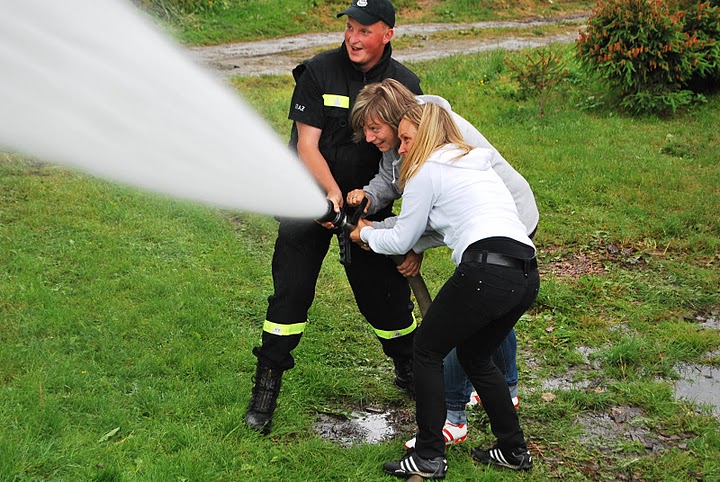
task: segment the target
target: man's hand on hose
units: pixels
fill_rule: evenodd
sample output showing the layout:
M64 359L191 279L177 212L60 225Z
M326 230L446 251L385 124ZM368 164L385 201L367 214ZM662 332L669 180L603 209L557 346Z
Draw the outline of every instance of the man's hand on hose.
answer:
M342 193L339 189L336 191L331 191L326 194L326 199L331 201L333 204L335 212L339 213L343 205L343 200ZM330 222L321 223L321 225L327 229L333 230L336 227Z

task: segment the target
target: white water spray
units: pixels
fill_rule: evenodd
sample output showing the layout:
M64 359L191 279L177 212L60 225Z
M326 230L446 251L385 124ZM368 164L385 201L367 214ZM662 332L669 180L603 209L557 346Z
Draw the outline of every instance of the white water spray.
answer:
M248 107L236 93L189 60L183 51L155 29L149 20L132 5L119 0L0 0L0 143L2 147L85 170L93 174L159 192L224 207L285 216L316 218L323 214L327 206L322 194L305 167L258 114Z

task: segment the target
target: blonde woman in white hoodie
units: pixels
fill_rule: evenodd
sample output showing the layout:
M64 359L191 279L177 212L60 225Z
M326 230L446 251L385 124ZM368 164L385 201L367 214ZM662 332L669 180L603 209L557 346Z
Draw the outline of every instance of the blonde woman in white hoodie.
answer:
M361 220L351 237L354 241L366 243L372 251L384 254L404 254L417 245L428 227L442 236L444 244L452 249L452 258L457 268L436 296L416 334L413 353L413 365L416 387L416 415L418 431L415 447L400 460L384 464L388 473L402 477L414 475L432 479L444 478L447 468L443 427L446 409L444 397L443 358L454 348L463 367L481 398L498 444L488 450L473 449L472 456L483 463L525 470L532 468L532 460L503 375L491 360L492 355L520 317L534 302L540 285L534 247L520 218L513 197L491 165L492 151L486 148L473 148L464 141L450 114L436 103L414 106L403 117L398 128L402 161L399 183L403 193L402 209L393 228L374 229L372 223Z
M511 192L528 236L532 239L538 225L539 214L532 190L524 177L513 168L490 142L468 121L453 111L448 101L441 97L432 95L416 95L394 79L386 79L381 82L366 85L359 93L351 116L351 120L356 140L363 139L376 145L383 155L378 174L362 189L351 191L346 198L349 206L358 206L365 197L369 202L365 212L371 214L393 202L403 195L399 186L400 166L398 127L403 114L415 104L435 103L447 110L458 128L464 142L473 147L487 148L492 151L491 165ZM456 351L452 350L444 360L445 394L447 409L446 421L443 430L446 445L457 444L466 440L469 430L466 408L469 399L473 404L482 403L458 361ZM517 343L515 333L512 329L493 355L493 361L504 374L515 408L519 403L518 388ZM419 273L423 253L411 250L407 254L405 261L397 267L403 276L413 276ZM374 222L372 226L384 228L392 227L396 217L390 217L381 222ZM405 449L414 448L415 437L405 443ZM438 246L442 245L442 239L430 238L436 240ZM427 242L423 241L422 246L433 247Z

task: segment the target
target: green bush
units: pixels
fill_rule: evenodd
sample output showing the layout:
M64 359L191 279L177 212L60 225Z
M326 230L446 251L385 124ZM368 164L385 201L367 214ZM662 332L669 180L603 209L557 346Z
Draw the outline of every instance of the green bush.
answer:
M688 47L694 54L695 69L693 76L687 84L691 89L697 91L707 91L720 85L720 1L708 2L699 2L691 0L680 0L679 8L686 12L684 27L684 32L688 40Z
M565 79L568 73L562 58L547 49L541 48L530 52L520 61L505 60L505 62L511 71L514 79L519 84L521 93L527 95L535 94L538 98L540 111L540 117L544 117L547 100L552 90Z
M623 99L620 105L635 113L654 112L659 113L674 111L679 107L703 98L694 90L713 76L717 78L720 55L717 44L719 12L718 7L690 0L679 0L674 3L667 3L662 0L600 0L588 22L587 30L581 33L577 43L579 57L586 68L597 72L618 90Z

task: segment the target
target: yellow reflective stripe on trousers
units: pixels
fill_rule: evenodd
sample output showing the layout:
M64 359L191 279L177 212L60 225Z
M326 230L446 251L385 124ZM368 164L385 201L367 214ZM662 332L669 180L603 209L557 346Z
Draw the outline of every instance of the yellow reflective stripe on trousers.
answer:
M349 97L341 95L331 94L323 94L324 106L337 107L349 109L350 105L350 101Z
M373 328L374 332L379 338L386 339L392 339L407 335L408 334L413 332L417 327L417 323L413 314L413 320L411 325L405 329L399 330L386 331Z
M274 335L283 336L287 336L301 334L303 334L306 323L286 324L279 324L275 323L265 320L263 327L263 331Z

